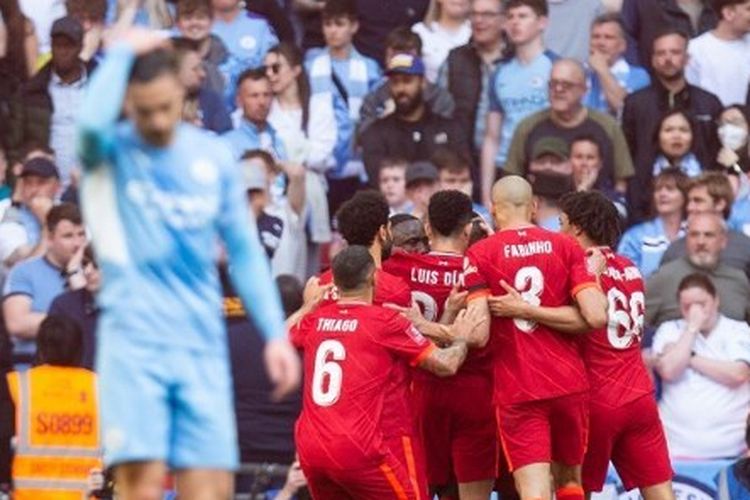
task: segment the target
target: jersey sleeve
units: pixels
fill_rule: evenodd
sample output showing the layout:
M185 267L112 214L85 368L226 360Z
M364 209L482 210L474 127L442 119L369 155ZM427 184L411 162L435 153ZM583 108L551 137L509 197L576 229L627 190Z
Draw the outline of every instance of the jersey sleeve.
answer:
M107 54L103 62L93 74L87 89L84 100L79 113L78 128L78 152L83 166L87 169L95 168L104 162L107 157L112 146L116 124L122 110L122 105L126 92L129 74L135 59L135 52L128 44L119 44L112 48Z
M395 312L383 317L384 323L383 328L373 335L373 340L384 347L398 357L407 360L411 366L416 366L429 356L435 346L414 327L412 323Z
M481 262L479 249L475 246L468 251L465 258L463 275L464 283L464 288L468 292L468 300L470 301L474 298L482 297L490 295L489 284L485 277L480 273L479 268Z
M571 296L574 297L581 291L590 287L598 287L595 276L588 271L586 264L586 256L584 250L575 242L571 239L565 238L565 243L568 247L567 256L568 254L568 261L567 263L569 271Z
M7 278L3 291L3 298L4 298L14 295L26 295L33 298L34 293L32 279L28 266L16 266L11 271Z

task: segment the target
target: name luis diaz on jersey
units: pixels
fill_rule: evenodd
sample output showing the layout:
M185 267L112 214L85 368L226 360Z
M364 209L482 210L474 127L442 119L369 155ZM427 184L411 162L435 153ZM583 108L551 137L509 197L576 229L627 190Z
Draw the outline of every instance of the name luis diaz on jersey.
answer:
M438 284L450 287L457 285L463 286L464 281L463 276L463 272L457 271L445 272L441 272L437 270L431 270L419 268L411 268L410 273L410 281L413 283L417 283L431 285L438 285Z

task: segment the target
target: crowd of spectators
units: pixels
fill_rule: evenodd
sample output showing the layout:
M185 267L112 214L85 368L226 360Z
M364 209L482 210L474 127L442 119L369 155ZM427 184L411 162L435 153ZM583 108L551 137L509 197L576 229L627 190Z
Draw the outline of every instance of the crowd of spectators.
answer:
M33 364L38 327L48 315L68 316L83 332L82 366L94 368L98 273L77 205L81 166L76 154L76 116L90 76L103 56L110 32L134 25L162 32L173 48L186 96L183 120L220 136L236 159L260 237L274 274L290 293L327 266L334 252L346 244L334 214L355 192L370 187L381 191L390 207L397 246L424 251L429 243L421 224L431 195L452 188L472 196L478 221L491 228L490 187L496 178L511 173L529 178L538 204L535 223L552 230L559 229L557 200L570 191L600 190L618 207L624 229L618 251L633 260L646 280L644 354L662 384L661 409L673 456L695 458L736 457L745 450L744 429L750 406L750 229L750 0L501 0L0 0L0 281L2 285L2 368ZM237 402L240 431L262 423L283 433L291 429L251 415L273 415L276 408ZM268 381L236 365L235 381L240 399L267 389ZM283 436L270 460L293 461ZM279 418L293 421L298 399L282 407ZM248 350L233 336L233 353Z

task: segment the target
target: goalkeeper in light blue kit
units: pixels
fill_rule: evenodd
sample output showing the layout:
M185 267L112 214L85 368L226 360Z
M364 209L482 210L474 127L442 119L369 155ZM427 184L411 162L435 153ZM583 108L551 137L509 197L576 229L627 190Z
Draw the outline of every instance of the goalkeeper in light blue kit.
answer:
M265 363L280 396L292 390L300 380L299 360L286 338L283 313L265 256L249 215L236 164L220 140L197 128L181 122L184 92L177 78L173 55L159 47L164 38L135 28L121 33L92 79L79 118L79 150L84 170L81 191L84 211L103 274L97 356L106 464L114 465L119 498L145 500L160 498L166 467L176 470L180 499L226 499L232 494L232 470L239 465L229 363L216 264L222 240L229 260L234 285L266 338ZM117 123L124 104L127 120Z

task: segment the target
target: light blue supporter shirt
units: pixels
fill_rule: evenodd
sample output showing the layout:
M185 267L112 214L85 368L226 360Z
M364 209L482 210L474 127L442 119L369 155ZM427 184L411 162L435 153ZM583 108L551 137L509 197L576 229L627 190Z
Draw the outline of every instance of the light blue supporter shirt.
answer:
M502 125L499 148L495 161L496 166L501 166L505 164L508 152L515 129L520 122L528 116L549 106L548 93L548 84L553 63L558 57L552 52L544 51L532 61L525 64L515 57L499 64L491 81L490 102L490 111L502 113Z
M3 299L15 295L25 295L31 299L31 311L37 313L47 313L51 304L56 297L65 291L65 280L62 274L62 269L54 265L44 256L38 256L20 262L12 268L4 285L3 294ZM36 350L36 344L34 340L14 340L14 354L34 354Z
M629 94L644 88L650 84L650 78L648 73L643 67L628 64L623 57L621 58L610 67L611 73L621 87ZM601 83L597 75L591 69L587 69L588 90L584 100L584 106L606 113L613 114L612 110L607 100Z
M656 272L659 268L664 254L672 242L666 236L662 220L658 217L630 227L623 235L618 245L617 252L633 261L641 272L644 279ZM685 236L684 228L678 232L677 239Z
M225 242L233 283L266 339L279 338L285 335L283 313L266 258L248 209L235 161L223 141L189 124L179 124L169 145L156 147L146 143L130 121L117 123L135 54L129 45L120 44L110 51L93 77L80 114L79 146L84 172L81 195L84 211L103 274L103 284L98 300L102 313L98 334L110 342L149 344L159 347L181 347L207 353L226 353L226 340L220 288L216 266L220 238Z

